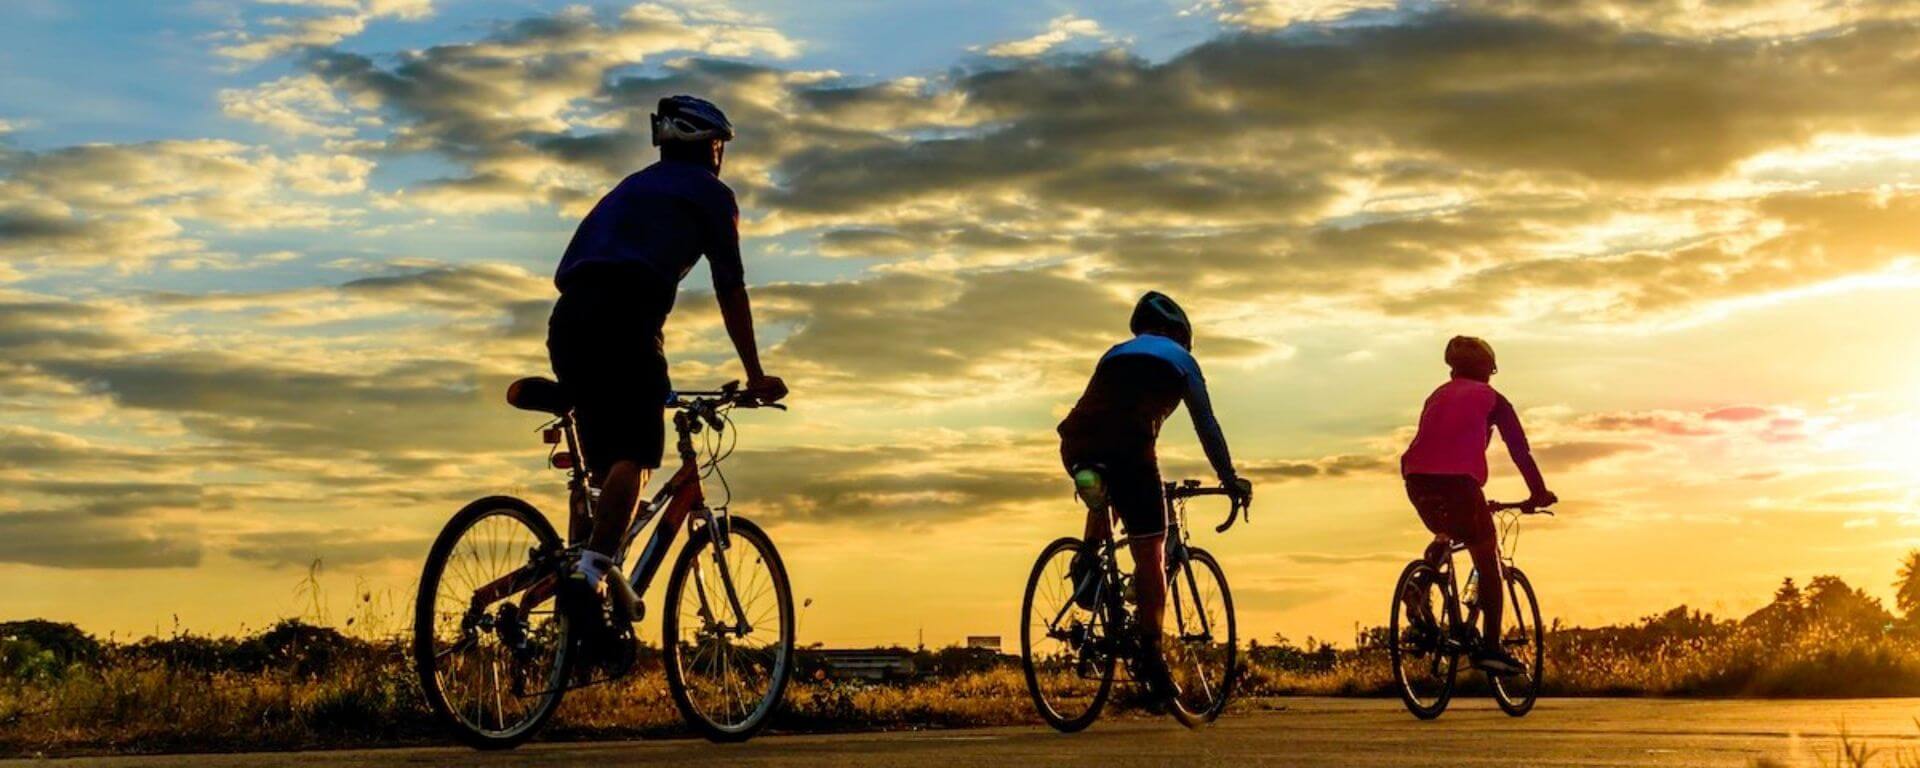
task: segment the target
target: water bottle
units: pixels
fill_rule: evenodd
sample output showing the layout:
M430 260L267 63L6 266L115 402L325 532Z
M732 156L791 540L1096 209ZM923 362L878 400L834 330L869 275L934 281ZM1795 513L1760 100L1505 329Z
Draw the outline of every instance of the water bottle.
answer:
M1469 573L1470 574L1463 592L1463 597L1462 601L1463 605L1471 607L1477 605L1479 573L1477 569Z
M1091 509L1097 510L1104 509L1107 505L1107 493L1103 479L1099 473L1092 469L1082 469L1073 474L1077 493L1083 502Z

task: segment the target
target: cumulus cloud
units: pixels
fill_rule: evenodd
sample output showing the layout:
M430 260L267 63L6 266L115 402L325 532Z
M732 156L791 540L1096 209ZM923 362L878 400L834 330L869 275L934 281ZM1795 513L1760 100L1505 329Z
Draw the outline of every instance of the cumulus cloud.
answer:
M432 0L266 0L269 5L312 8L319 10L319 14L296 17L274 16L266 18L255 28L230 31L222 37L227 41L213 49L216 53L240 62L253 63L277 57L302 48L331 45L359 34L373 21L389 18L418 21L432 14Z
M156 259L203 252L205 231L238 231L331 226L352 218L353 212L314 198L335 196L362 190L373 164L355 156L300 154L280 156L257 147L217 140L182 140L120 145L100 144L0 155L0 262L59 269L103 265L128 269L142 267Z
M1045 31L1028 38L1006 41L975 49L984 51L987 55L1008 58L1026 58L1041 55L1077 39L1087 39L1110 43L1119 40L1095 20L1083 18L1073 14L1066 14L1050 20Z

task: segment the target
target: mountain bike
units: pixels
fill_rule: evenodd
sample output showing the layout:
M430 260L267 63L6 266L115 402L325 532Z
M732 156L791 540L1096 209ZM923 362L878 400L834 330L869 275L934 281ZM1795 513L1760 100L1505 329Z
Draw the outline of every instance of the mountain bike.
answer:
M1463 543L1454 542L1438 567L1421 558L1408 563L1396 583L1389 624L1389 648L1396 685L1407 709L1419 719L1434 719L1444 712L1452 697L1461 659L1481 643L1478 589L1485 589L1475 572L1470 572L1468 594L1463 598L1455 578L1454 555L1467 549ZM1541 689L1546 648L1541 614L1531 582L1512 560L1520 521L1525 515L1554 513L1527 505L1489 502L1489 510L1499 516L1500 556L1505 583L1492 587L1505 590L1507 598L1499 642L1525 664L1524 672L1512 675L1487 675L1493 695L1502 711L1517 718L1526 715L1532 708ZM1434 619L1431 627L1406 615L1408 601L1425 606L1424 612Z
M1021 622L1021 648L1024 677L1037 710L1050 725L1063 732L1080 732L1098 718L1111 692L1119 662L1125 661L1129 680L1138 681L1136 618L1129 603L1132 576L1118 566L1118 553L1128 545L1127 537L1109 537L1096 549L1098 582L1089 610L1078 604L1069 574L1071 563L1086 543L1075 537L1061 537L1044 548L1026 584ZM1189 545L1185 509L1187 499L1224 494L1233 500L1229 517L1214 530L1223 533L1248 512L1249 502L1224 487L1203 487L1197 479L1162 485L1169 516L1167 573L1172 636L1165 646L1166 661L1180 692L1167 706L1174 718L1191 729L1214 721L1224 709L1238 672L1236 623L1231 596L1221 565L1209 552Z
M732 383L713 391L675 393L669 400L681 464L653 498L640 504L616 554L598 624L611 632L574 631L585 623L555 607L557 587L591 530L599 489L589 484L569 403L557 383L540 377L516 381L507 394L510 405L555 417L542 429L553 467L569 471L568 538L563 541L545 516L524 500L501 495L475 500L452 517L431 549L418 587L412 652L421 687L431 708L461 741L480 749L511 749L532 736L550 719L568 690L620 680L634 670L639 647L632 628L644 616L643 596L683 526L688 540L674 560L665 592L662 655L668 686L681 715L697 731L713 741L744 741L765 726L782 699L794 660L794 610L785 565L763 529L729 512L727 502L709 505L701 480L713 476L726 488L720 465L738 441L730 414L736 409L783 406L758 400ZM658 519L629 579L621 573L628 551L647 524ZM704 434L702 449L696 450L694 436Z

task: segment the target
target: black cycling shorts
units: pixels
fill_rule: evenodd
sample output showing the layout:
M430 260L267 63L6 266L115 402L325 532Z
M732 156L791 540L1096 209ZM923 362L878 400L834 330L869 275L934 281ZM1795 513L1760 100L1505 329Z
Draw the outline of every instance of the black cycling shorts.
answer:
M609 270L597 275L578 276L564 288L549 321L548 347L555 377L574 406L574 416L587 468L597 483L617 461L632 461L648 469L661 465L665 432L663 408L672 390L662 344L664 324L675 286L659 287L656 280Z
M1105 469L1102 474L1110 503L1130 537L1149 537L1164 534L1167 529L1167 511L1156 458L1151 452L1133 451L1110 452L1076 446L1072 440L1064 440L1062 446L1062 459L1069 476L1078 468L1097 465Z

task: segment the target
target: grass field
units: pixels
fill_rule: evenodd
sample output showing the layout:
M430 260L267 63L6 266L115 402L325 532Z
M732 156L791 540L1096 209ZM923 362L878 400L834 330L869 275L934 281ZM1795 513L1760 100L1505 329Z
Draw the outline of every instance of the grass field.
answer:
M362 616L342 630L289 620L247 637L209 637L183 632L131 642L103 642L67 625L31 621L0 624L0 755L286 748L431 742L443 739L421 701L399 635ZM1920 695L1920 635L1868 596L1829 576L1800 588L1787 581L1769 606L1740 620L1717 619L1682 607L1625 626L1555 629L1549 634L1548 695L1612 695L1799 697ZM946 651L920 665L943 673L910 682L874 684L801 674L775 727L792 731L964 727L1038 722L1014 659ZM1272 637L1244 645L1239 707L1262 706L1261 698L1299 694L1391 695L1385 652L1377 648L1336 648L1311 641L1304 647ZM620 682L570 694L547 737L557 739L681 733L682 729L657 666ZM1468 688L1481 684L1478 675L1467 675Z

